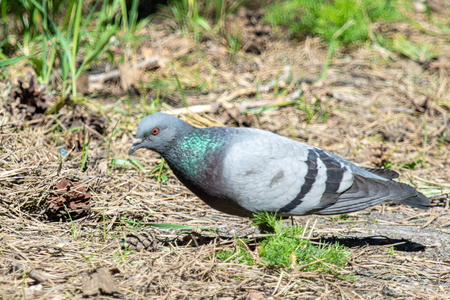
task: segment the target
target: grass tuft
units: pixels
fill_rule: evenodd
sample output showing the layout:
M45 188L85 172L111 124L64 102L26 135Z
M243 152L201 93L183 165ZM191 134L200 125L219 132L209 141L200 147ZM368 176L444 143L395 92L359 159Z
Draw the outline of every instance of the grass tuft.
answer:
M404 18L402 14L396 9L397 1L377 0L363 0L359 1L355 0L340 0L332 1L320 0L316 1L304 0L290 0L282 2L276 3L266 8L266 15L265 20L277 29L281 26L287 27L291 36L295 38L302 39L307 35L318 35L328 42L335 40L347 44L368 40L370 32L370 24L375 21L382 19L387 20L399 20Z
M395 35L392 40L387 43L389 49L396 52L417 62L422 63L428 62L438 57L439 57L439 53L436 49L435 45L428 43L414 43L410 41L403 35Z
M252 265L257 262L269 268L297 269L303 271L310 271L319 270L325 273L330 273L341 277L341 271L347 264L350 254L348 249L338 244L313 244L309 238L311 231L306 227L294 225L288 226L273 214L267 213L255 215L253 222L258 225L265 224L274 229L274 234L269 236L258 244L254 253L249 248L242 240L238 240L234 250L229 250L219 251L216 256L218 259L228 261L235 259L237 262Z

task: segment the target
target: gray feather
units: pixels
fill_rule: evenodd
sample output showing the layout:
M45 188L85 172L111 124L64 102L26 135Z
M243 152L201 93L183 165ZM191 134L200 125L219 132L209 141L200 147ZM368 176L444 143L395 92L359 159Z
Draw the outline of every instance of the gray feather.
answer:
M321 210L316 212L317 214L326 215L341 214L353 212L365 209L374 206L390 202L400 203L419 208L426 209L429 207L429 199L427 198L412 187L408 185L389 180L368 179L359 175L354 175L355 180L351 188L340 195L334 204Z
M365 168L361 168L368 171L374 174L382 177L388 179L395 179L399 177L399 174L396 172L392 170L388 169L381 169Z

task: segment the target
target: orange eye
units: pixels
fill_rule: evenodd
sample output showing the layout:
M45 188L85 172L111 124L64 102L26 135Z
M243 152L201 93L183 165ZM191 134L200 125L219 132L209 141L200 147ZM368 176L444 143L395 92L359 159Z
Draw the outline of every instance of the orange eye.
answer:
M154 128L152 131L152 135L157 135L159 132L160 131L159 128Z

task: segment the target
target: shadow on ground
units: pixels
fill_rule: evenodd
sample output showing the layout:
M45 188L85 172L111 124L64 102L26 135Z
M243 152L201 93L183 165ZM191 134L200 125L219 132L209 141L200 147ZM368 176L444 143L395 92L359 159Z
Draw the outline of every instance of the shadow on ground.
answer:
M361 238L357 237L337 238L338 237L324 238L320 239L321 242L326 243L340 243L338 244L349 248L369 246L391 246L394 250L406 252L420 252L425 251L426 247L425 245L418 243L405 239L394 239L384 236L370 236Z

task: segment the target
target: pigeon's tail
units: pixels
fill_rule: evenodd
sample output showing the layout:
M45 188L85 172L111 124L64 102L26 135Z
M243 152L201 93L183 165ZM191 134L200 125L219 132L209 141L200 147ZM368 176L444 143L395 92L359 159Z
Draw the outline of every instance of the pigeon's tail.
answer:
M406 205L422 209L429 209L430 207L430 201L426 196L421 193L417 191L416 190L416 195L410 197L405 199L400 200L396 200L393 202ZM410 186L406 184L401 183L397 183L404 186L405 186L410 189L415 189Z
M430 200L411 186L390 180L386 180L370 178L354 174L354 183L350 188L339 196L336 202L329 206L315 212L317 214L326 215L350 213L385 203L393 202L407 205L423 209L428 209L430 204Z

